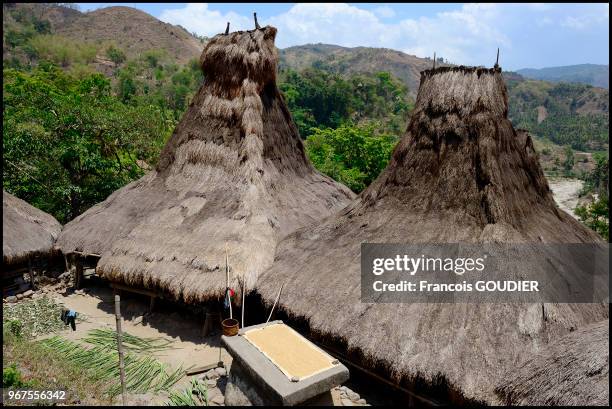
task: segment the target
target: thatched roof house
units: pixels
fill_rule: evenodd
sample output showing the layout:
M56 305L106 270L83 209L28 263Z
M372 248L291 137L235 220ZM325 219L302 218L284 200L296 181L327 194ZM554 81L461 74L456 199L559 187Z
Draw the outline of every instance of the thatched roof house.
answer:
M555 341L540 353L504 376L504 381L497 390L505 405L554 406L609 406L609 321L605 320L581 328Z
M42 255L50 255L53 251L53 246L62 228L59 222L52 216L3 190L3 263L7 265L16 264L26 260L30 257Z
M352 204L320 224L294 232L279 244L274 265L260 276L257 290L267 302L273 302L281 282L286 284L278 306L288 315L307 324L314 335L334 339L370 367L382 368L396 382L408 385L448 385L452 395L489 403L497 402L494 387L503 372L544 347L552 339L586 323L605 319L608 315L607 304L439 304L434 303L372 304L361 302L360 273L360 243L571 243L602 242L599 237L556 207L529 135L515 130L508 118L508 97L500 69L455 67L424 71L414 111L405 134L394 151L388 167Z
M189 303L222 295L225 288L225 253L226 243L234 278L245 275L248 288L252 288L258 273L271 264L277 242L291 231L319 220L344 207L355 196L350 190L317 172L306 158L303 145L289 111L276 85L277 51L274 44L276 29L268 26L261 29L217 35L206 44L200 60L205 80L162 152L155 170L119 190L66 225L57 243L64 252L77 251L102 254L96 271L110 280L149 289L160 288Z

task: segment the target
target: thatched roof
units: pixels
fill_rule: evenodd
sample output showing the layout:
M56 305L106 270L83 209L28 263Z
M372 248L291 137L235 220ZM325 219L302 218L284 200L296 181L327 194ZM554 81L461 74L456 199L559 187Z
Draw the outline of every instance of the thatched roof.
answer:
M252 288L258 273L272 262L277 241L293 230L320 220L345 206L355 196L349 189L318 173L306 158L303 145L289 111L276 85L277 50L274 45L276 29L268 26L262 29L214 36L205 46L200 61L206 79L165 147L155 170L121 189L68 224L58 240L58 246L64 251L76 250L102 254L97 269L105 278L135 286L164 289L187 302L201 301L214 296L221 296L225 287L225 243L234 277L246 275L248 288Z
M559 334L608 316L607 306L598 304L369 304L360 302L360 243L570 243L601 242L597 235L557 208L539 164L530 136L524 131L516 131L507 117L508 107L506 88L500 70L457 67L423 71L415 108L404 136L395 149L388 167L352 204L320 224L294 232L279 244L274 265L260 276L257 290L267 302L273 302L281 282L286 284L278 306L292 317L304 320L315 334L336 339L374 365L386 367L391 378L398 382L425 382L431 384L443 379L466 398L492 403L497 399L493 390L500 375L507 369L542 349Z
M5 264L13 264L32 256L48 254L52 252L53 245L59 234L62 227L58 221L52 216L3 190L3 260Z
M588 325L565 336L552 343L540 353L506 374L496 391L501 397L505 405L554 406L609 406L609 321L605 320L594 324Z

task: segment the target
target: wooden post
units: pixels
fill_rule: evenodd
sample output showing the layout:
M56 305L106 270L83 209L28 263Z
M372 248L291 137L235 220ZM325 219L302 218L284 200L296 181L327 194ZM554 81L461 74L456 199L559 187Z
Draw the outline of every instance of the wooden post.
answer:
M120 376L120 380L122 391L122 398L123 406L126 406L126 392L125 379L124 356L122 341L121 314L120 311L120 297L117 293L115 296L115 309L116 321L117 339L119 362Z
M149 312L153 312L153 311L155 305L155 301L156 297L154 296L150 296L150 305Z
M28 256L28 272L30 280L31 288L32 290L36 290L36 287L34 281L34 275L33 273L31 260Z

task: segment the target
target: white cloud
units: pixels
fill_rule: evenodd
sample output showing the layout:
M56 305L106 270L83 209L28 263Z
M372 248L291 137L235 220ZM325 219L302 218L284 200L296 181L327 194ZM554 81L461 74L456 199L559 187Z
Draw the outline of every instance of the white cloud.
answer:
M560 25L566 27L577 30L587 29L593 26L599 24L604 23L609 20L609 13L608 4L605 5L606 8L599 12L588 13L571 16L567 16L561 20Z
M391 18L395 16L396 14L394 10L391 7L387 6L382 6L374 9L373 12L378 16L382 18Z
M498 30L497 23L502 14L497 6L492 4L476 5L466 5L455 11L440 13L430 18L406 19L396 23L384 23L374 11L370 11L346 4L297 4L285 13L271 18L270 23L280 29L277 38L279 47L316 42L328 43L346 46L368 46L394 48L422 57L432 56L434 51L439 55L457 63L472 64L487 64L491 58L484 61L478 51L488 52L487 57L499 46L510 47L510 39Z
M184 8L164 10L160 15L159 19L165 22L182 26L191 32L195 32L200 35L211 36L224 32L228 21L230 22L231 31L253 29L253 20L233 12L229 12L224 14L218 11L209 9L208 4L204 3L188 3Z
M326 43L350 47L359 46L383 47L395 49L422 57L431 57L434 53L454 63L470 65L493 65L497 47L501 48L500 61L502 65L530 47L547 47L562 30L586 30L592 24L608 24L609 5L582 5L578 6L546 4L466 4L454 10L441 12L431 16L410 18L397 21L384 20L395 13L392 7L382 6L370 11L349 4L337 3L310 4L294 4L287 12L266 18L266 23L278 27L277 44L281 48L309 43ZM222 13L213 9L208 4L188 4L182 9L166 10L161 14L160 19L173 24L180 24L189 30L202 35L210 36L224 31L226 22L231 21L231 30L252 29L252 18L232 12ZM547 40L532 36L542 36L542 30L547 30Z
M270 18L270 23L279 29L278 40L279 46L284 46L314 42L320 42L349 46L366 45L363 39L368 38L367 44L380 43L384 36L384 26L373 13L347 4L335 3L316 4L312 3L296 4L288 12Z

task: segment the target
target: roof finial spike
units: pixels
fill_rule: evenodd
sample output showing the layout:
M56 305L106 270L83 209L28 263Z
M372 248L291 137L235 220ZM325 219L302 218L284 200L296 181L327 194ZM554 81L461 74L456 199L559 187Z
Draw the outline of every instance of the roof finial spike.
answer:
M433 70L435 70L436 57L436 53L434 51L433 64Z
M229 34L230 26L230 22L227 22L226 30L225 31L225 35L228 35Z
M497 55L496 62L494 68L498 68L499 66L498 61L499 63L499 46L497 49Z
M253 14L254 15L255 27L256 29L260 29L260 26L257 20L257 16L255 11Z

